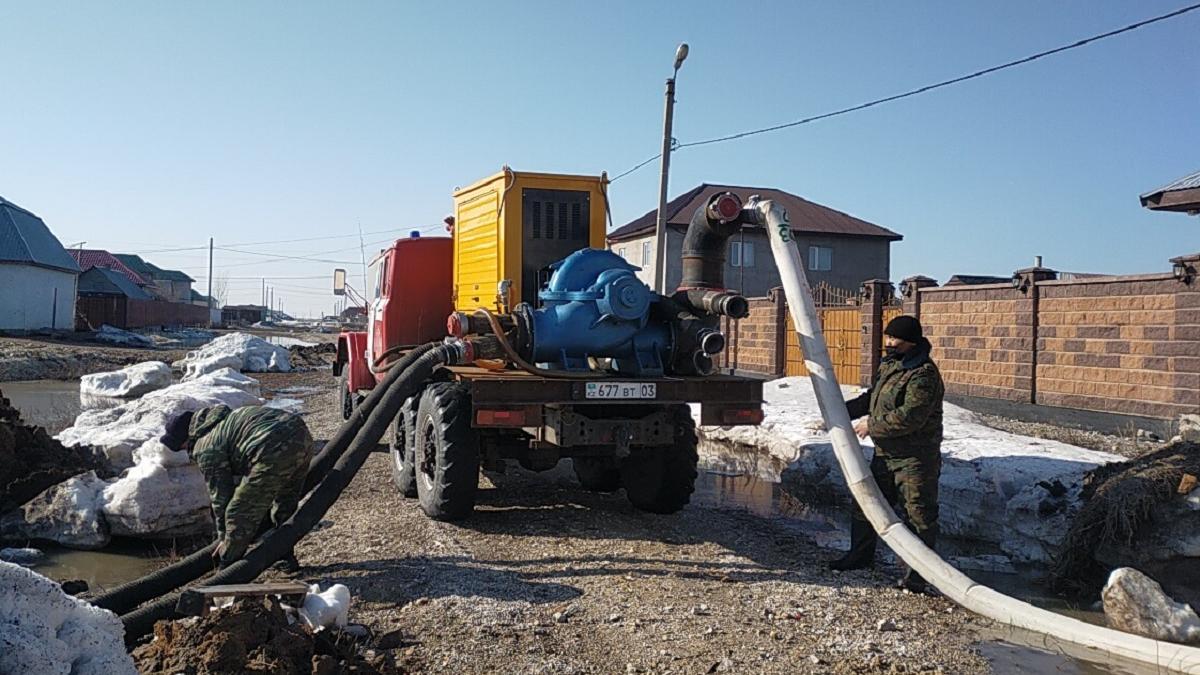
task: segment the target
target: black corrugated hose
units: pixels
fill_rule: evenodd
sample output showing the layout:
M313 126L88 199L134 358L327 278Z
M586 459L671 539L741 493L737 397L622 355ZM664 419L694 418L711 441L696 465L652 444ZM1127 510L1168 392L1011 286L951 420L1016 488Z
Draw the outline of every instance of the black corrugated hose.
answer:
M214 542L177 562L137 579L111 589L89 600L94 605L122 614L132 610L141 604L178 588L213 570L212 554L218 543ZM305 495L316 486L329 469L342 455L382 398L385 392L405 370L438 344L432 343L416 348L404 356L363 402L310 462L304 489Z
M393 368L398 375L384 391L377 406L372 410L346 451L303 501L294 515L285 523L264 535L256 546L245 557L207 579L203 585L213 585L250 582L270 565L291 550L295 543L316 525L340 495L372 451L406 400L417 393L439 365L455 365L462 357L462 351L454 345L438 345L420 355L408 368ZM129 646L151 631L156 621L174 617L179 594L169 594L121 617L126 629L125 641Z

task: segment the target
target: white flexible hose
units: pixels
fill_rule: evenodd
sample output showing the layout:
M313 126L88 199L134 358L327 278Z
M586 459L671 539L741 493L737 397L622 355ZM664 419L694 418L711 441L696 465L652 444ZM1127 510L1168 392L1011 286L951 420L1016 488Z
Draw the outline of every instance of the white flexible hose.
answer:
M773 256L781 275L786 297L822 414L830 433L836 457L854 498L880 537L900 558L951 600L976 613L1001 623L1049 635L1095 650L1097 661L1111 655L1182 673L1200 674L1200 649L1179 644L1160 641L1098 626L1042 609L1000 593L974 581L948 564L899 521L874 479L864 458L836 379L798 249L784 207L774 202L752 200L746 207L757 212L756 217L767 229Z

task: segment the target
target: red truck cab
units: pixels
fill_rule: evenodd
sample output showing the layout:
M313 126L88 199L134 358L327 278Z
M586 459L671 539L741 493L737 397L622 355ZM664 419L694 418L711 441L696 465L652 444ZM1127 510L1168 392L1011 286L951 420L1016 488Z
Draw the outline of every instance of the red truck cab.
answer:
M337 356L333 368L334 375L342 380L343 415L347 417L359 392L373 389L388 363L394 360L406 348L441 339L446 335L446 319L453 311L451 287L453 244L450 237L422 237L416 231L410 237L397 240L373 259L366 273L367 331L344 331L339 335Z

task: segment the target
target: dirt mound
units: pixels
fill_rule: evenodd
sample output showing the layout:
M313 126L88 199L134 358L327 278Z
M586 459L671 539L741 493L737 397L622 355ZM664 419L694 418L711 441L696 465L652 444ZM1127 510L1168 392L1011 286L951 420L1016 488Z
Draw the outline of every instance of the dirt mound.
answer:
M87 447L66 447L48 435L42 427L24 425L17 411L0 392L0 514L19 507L46 489L72 477L93 469L101 477L111 477L114 473L102 455Z
M140 673L147 675L183 673L189 675L219 675L243 673L269 673L275 675L323 675L348 672L371 674L401 673L382 656L371 662L358 653L357 645L350 639L329 639L324 632L315 634L299 623L289 625L287 616L276 600L247 599L199 618L159 622L155 625L153 641L136 649L132 654Z
M321 343L314 345L295 345L288 347L293 368L318 368L328 366L333 362L337 351L336 343Z
M1101 466L1089 473L1085 478L1081 496L1086 502L1074 519L1052 568L1051 585L1056 591L1093 596L1098 592L1112 567L1097 560L1097 552L1111 547L1130 548L1144 529L1169 517L1169 506L1180 499L1178 488L1185 474L1200 475L1200 445L1180 442L1134 460Z

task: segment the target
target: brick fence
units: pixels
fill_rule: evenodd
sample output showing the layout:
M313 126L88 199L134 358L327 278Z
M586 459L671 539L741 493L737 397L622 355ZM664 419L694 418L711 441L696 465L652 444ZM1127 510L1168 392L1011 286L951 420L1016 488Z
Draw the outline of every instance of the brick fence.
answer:
M1200 254L1173 259L1171 273L1059 280L1053 270L1037 267L1015 271L1011 284L941 286L928 277L910 277L900 284L904 312L920 318L950 394L1164 419L1200 411L1200 284L1196 280ZM776 378L788 373L784 332L792 330L783 293L777 288L768 297L751 299L751 317L724 323L730 346L719 365L736 372ZM884 319L893 297L892 285L884 280L865 283L859 306L863 335L858 384L867 385L878 364Z

